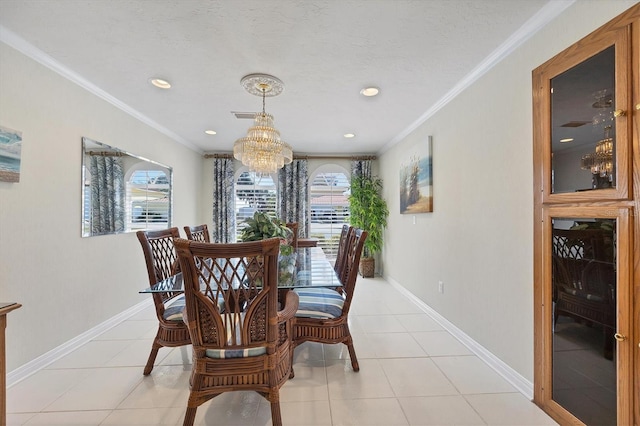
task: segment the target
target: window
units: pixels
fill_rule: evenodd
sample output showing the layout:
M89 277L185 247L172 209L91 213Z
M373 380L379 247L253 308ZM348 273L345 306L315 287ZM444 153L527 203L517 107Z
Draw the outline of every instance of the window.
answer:
M273 176L267 174L263 175L241 168L236 181L235 190L236 220L237 226L236 236L239 237L243 227L244 220L253 216L255 211L265 212L275 216L277 215L276 210L277 187L275 182Z
M170 183L170 179L164 171L141 169L133 171L126 182L126 220L127 226L130 230L147 229L163 229L169 227L169 220L170 204L169 199Z
M349 223L349 203L348 199L350 184L347 172L341 167L334 165L325 165L320 167L311 179L310 198L310 237L319 239L319 243L330 260L335 259L337 248L342 226Z

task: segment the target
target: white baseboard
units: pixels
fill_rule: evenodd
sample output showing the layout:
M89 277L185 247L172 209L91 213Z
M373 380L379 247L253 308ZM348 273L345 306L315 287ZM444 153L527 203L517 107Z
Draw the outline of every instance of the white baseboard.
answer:
M423 301L417 297L396 281L389 277L384 278L401 293L417 305L422 310L470 350L484 362L493 369L531 401L533 398L533 383L528 380L490 352L437 312Z
M8 388L14 385L80 347L96 337L126 320L143 310L153 305L153 300L151 298L139 303L70 340L12 371L7 373L6 384Z

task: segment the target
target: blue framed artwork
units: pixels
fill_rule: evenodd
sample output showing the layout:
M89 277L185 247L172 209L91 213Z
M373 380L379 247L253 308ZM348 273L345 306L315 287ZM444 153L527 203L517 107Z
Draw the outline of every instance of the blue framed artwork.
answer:
M21 154L22 135L21 132L10 129L0 126L0 181L14 183L19 181L20 176Z
M399 191L400 193L400 214L412 214L433 212L433 201L432 152L432 137L429 136L426 146L421 147L413 153L409 154L407 160L402 163L400 167Z

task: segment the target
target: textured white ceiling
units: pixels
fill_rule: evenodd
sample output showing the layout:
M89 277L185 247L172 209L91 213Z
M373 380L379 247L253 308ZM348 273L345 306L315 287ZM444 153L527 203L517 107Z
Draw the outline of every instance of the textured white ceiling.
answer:
M524 39L572 1L519 0L110 0L0 0L0 39L37 58L43 53L51 57L49 63L73 73L105 92L109 98L151 122L178 141L201 151L230 151L235 140L244 135L252 120L238 120L230 111L254 112L261 110L261 99L246 93L239 83L244 75L257 72L272 74L284 81L285 89L280 96L266 99L266 112L273 114L283 139L292 145L295 153L375 153L395 142L470 77L514 42ZM174 85L168 92L157 89L147 82L153 76L165 77ZM358 93L366 85L380 86L381 92L376 98L365 98ZM219 133L214 136L204 135L204 130L211 128ZM356 133L356 139L343 139L343 133Z

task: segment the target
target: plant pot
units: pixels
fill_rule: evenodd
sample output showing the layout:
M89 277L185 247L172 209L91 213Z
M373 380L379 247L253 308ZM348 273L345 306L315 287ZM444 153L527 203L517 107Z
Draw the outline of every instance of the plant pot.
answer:
M363 277L368 278L374 277L375 271L375 259L372 257L367 257L365 258L361 258L359 265L360 273Z

